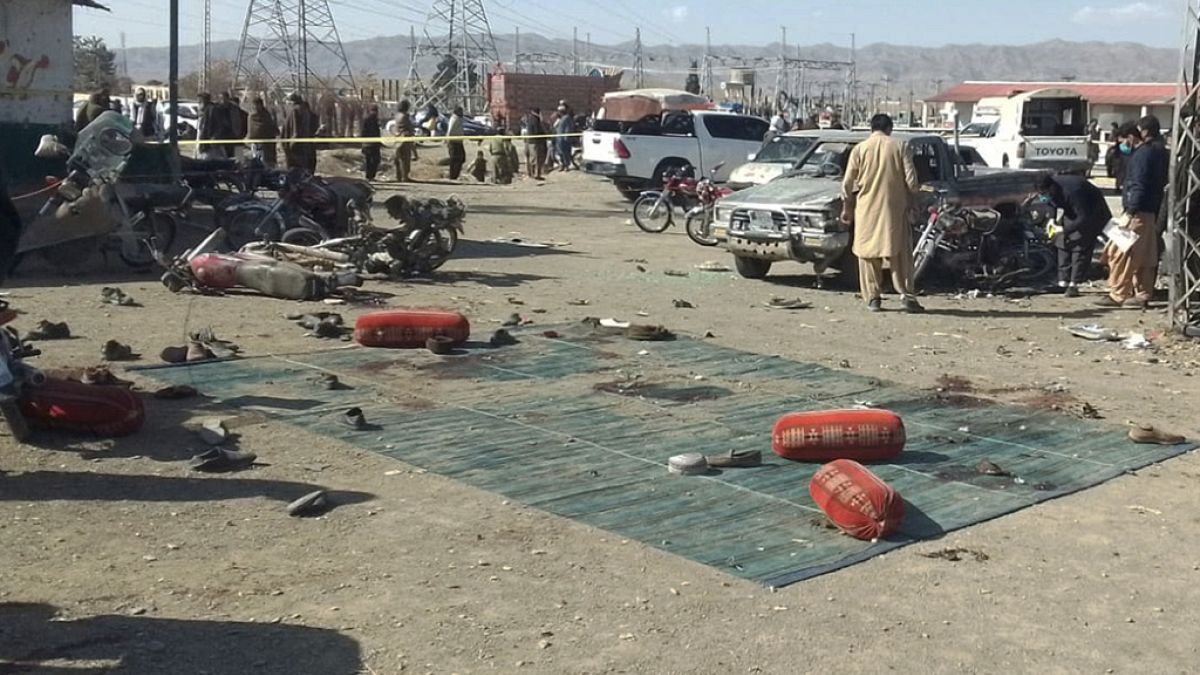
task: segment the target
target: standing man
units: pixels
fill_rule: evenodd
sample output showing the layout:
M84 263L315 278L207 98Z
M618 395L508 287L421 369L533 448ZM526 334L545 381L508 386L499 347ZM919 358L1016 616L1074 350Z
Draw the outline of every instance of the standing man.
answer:
M842 187L843 207L841 218L845 223L854 225L853 253L859 258L861 294L871 312L880 311L882 274L885 261L890 266L894 290L901 295L903 310L911 314L925 311L914 295L912 227L909 218L912 196L920 186L912 160L903 145L891 138L894 123L887 114L876 114L871 121L872 136L854 147L850 155Z
M282 131L282 137L286 140L308 139L313 137L317 126L314 113L299 93L292 93L289 97L291 105L286 115ZM287 169L303 169L311 172L315 171L316 155L315 145L308 143L291 143L285 142L284 147Z
M251 155L261 160L267 168L274 168L277 163L277 149L274 141L279 135L279 130L275 117L267 107L262 97L255 97L252 102L253 109L247 120L247 138L257 142L251 143Z
M1141 118L1135 127L1123 128L1124 139L1134 150L1128 158L1122 195L1123 227L1138 236L1130 248L1123 252L1111 242L1107 245L1103 255L1109 266L1109 294L1096 303L1100 306L1112 308L1125 306L1144 309L1153 296L1156 284L1159 255L1158 213L1164 198L1164 190L1167 184L1169 160L1161 134L1160 122L1154 115Z
M530 177L542 181L547 157L547 148L546 129L542 120L540 108L534 107L525 117L524 127L526 131L527 138L525 144L527 172Z
M402 140L414 136L414 127L410 113L411 104L406 99L399 102L397 114L395 118L395 134L402 139L396 150L394 157L395 174L398 182L409 182L413 152L413 143Z
M372 103L367 108L367 114L362 120L359 132L360 139L373 139L363 144L362 149L364 160L364 168L365 176L368 181L375 181L382 158L382 144L376 140L382 136L382 132L379 117L379 109L377 104Z
M226 141L243 138L236 133L234 105L228 92L222 92L218 98L218 102L214 108L214 138ZM223 143L218 146L221 156L228 158L233 157L235 148L233 143Z
M555 130L558 136L555 140L558 157L561 167L561 171L569 171L573 165L572 154L572 139L569 135L575 132L574 116L570 108L565 103L560 105L558 109L559 116Z
M1112 217L1102 191L1082 175L1044 175L1037 189L1050 206L1063 211L1061 230L1054 238L1058 253L1058 286L1064 289L1065 297L1079 297L1078 285L1087 280L1097 238Z
M197 123L197 141L210 141L218 138L219 126L218 117L215 106L209 93L202 93L198 95L199 105L199 117ZM215 159L220 151L218 144L209 144L197 143L195 157L199 159Z
M157 140L160 136L156 103L147 99L147 94L144 88L137 88L135 95L135 99L130 111L134 127L148 140Z
M449 158L449 172L448 176L450 180L458 180L466 160L465 148L462 138L464 133L463 126L463 107L455 106L447 124L446 136L450 139L446 141Z

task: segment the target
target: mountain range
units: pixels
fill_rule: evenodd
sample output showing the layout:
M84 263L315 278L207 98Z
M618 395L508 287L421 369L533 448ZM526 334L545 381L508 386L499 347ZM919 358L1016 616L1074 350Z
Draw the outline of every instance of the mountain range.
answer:
M1060 80L1119 82L1174 82L1179 62L1178 51L1132 43L1074 42L1055 40L1027 45L956 44L939 47L918 47L876 43L855 50L858 78L866 86L877 85L881 96L887 88L893 97L926 95L964 80ZM353 72L366 78L405 78L409 72L411 39L403 35L347 42L343 44ZM642 48L646 85L682 88L689 65L704 58L704 45L653 45ZM759 85L774 86L776 75L770 63L780 55L779 43L758 46L744 45L713 46L714 76L719 82L728 79L729 67L741 64L758 65ZM572 42L523 33L520 37L523 70L563 73L571 70ZM130 77L136 81L166 80L167 48L126 49ZM630 44L580 46L580 61L587 65L632 68L634 45ZM787 48L789 57L817 60L848 61L851 56L849 47L820 44ZM181 47L181 72L185 74L200 68L201 52L199 44ZM498 56L511 65L514 51L514 35L495 35ZM212 44L213 59L236 60L238 42L226 41ZM328 50L309 50L316 72L333 71L334 65ZM812 82L843 80L842 72L811 70L807 76ZM437 60L421 61L423 75L432 70Z

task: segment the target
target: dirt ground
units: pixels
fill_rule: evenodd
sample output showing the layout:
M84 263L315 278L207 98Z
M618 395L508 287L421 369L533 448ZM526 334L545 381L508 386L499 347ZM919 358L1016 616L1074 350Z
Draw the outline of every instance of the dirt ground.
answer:
M149 422L140 435L114 442L43 432L25 446L0 438L0 673L344 674L437 673L715 673L894 672L1187 673L1200 664L1200 517L1195 509L1200 463L1192 454L1085 491L774 592L706 567L374 455L199 399L169 403L148 398ZM590 316L645 320L698 336L710 330L720 344L853 370L920 387L987 396L1080 414L1085 401L1114 425L1141 420L1200 437L1195 408L1200 349L1165 335L1162 312L1093 311L1098 286L1081 297L975 298L950 292L928 294L926 315L868 314L852 293L817 289L808 267L780 265L765 283L694 269L707 260L733 263L721 250L696 247L679 229L648 235L628 223L627 206L610 185L576 173L506 186L424 183L403 188L413 195L460 195L471 205L462 250L433 281L369 285L392 294L389 306L440 306L464 311L481 334L515 311L546 325ZM114 265L107 272L70 277L21 276L5 288L25 330L42 318L68 320L75 339L42 343L42 367L95 365L105 339L120 338L153 363L162 348L207 325L251 354L326 348L282 315L323 306L247 296L203 297L170 294L153 276L130 273ZM185 461L202 446L184 424L213 414L232 418L242 448L257 452L262 465L234 474L196 475ZM1137 351L1071 337L1062 327L1082 322L1147 333L1157 348ZM315 486L341 491L344 501L320 519L289 519L282 506ZM104 285L119 285L143 306L115 307L98 303ZM773 296L802 297L814 308L787 313L762 307ZM953 561L922 556L949 547L985 553ZM513 238L564 245L537 249L492 240ZM420 176L432 178L437 151L425 150ZM676 309L674 299L689 300L696 309ZM367 309L342 307L348 320ZM381 182L378 202L396 186Z

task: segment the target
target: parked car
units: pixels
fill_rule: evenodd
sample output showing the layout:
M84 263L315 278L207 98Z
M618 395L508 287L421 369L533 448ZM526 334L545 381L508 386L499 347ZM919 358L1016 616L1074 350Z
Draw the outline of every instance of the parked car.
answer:
M632 201L644 190L658 188L667 172L689 164L698 167L723 166L718 175L708 177L719 183L725 182L732 170L745 163L748 155L758 151L769 124L761 118L718 111L671 111L649 116L633 123L602 119L595 120L593 128L584 132L582 139L582 165L585 172L611 179L621 194Z
M1056 172L1085 174L1090 171L1094 162L1093 146L1087 131L1088 101L1076 93L1065 89L1044 89L1015 95L1006 98L984 99L978 104L998 111L998 117L970 143L986 161L990 167L1048 169Z
M844 271L854 270L855 259L851 250L852 232L839 218L842 206L841 183L852 147L869 137L869 132L847 131L820 131L796 168L770 182L735 193L720 201L716 218L724 227L725 248L734 256L736 268L743 277L757 279L765 278L776 261L812 262L819 275L831 267ZM922 188L913 213L923 215L929 207L941 202L996 209L1007 217L1018 217L1023 202L1034 190L1042 172L992 169L977 172L957 161L953 148L938 134L894 134L912 155ZM925 221L914 214L914 227Z

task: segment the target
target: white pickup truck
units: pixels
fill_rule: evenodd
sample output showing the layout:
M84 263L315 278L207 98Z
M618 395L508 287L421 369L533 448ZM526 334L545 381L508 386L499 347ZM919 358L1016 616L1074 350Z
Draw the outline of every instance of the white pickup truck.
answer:
M747 161L747 156L759 150L769 124L760 118L724 112L706 110L665 112L633 123L596 119L592 128L582 134L582 166L584 171L611 179L623 196L633 201L642 190L660 188L664 172L690 163L698 173L706 175L716 165L723 164L717 174L711 177L717 182L725 182L732 171Z
M1018 93L1005 98L984 98L976 105L976 112L987 110L992 123L968 125L979 133L978 138L963 137L983 158L988 166L1006 168L1048 169L1060 173L1087 173L1092 167L1091 140L1087 133L1088 102L1077 93L1067 89L1045 89L1036 91Z

